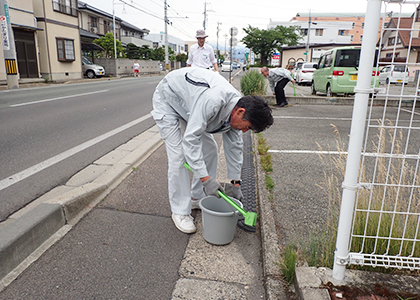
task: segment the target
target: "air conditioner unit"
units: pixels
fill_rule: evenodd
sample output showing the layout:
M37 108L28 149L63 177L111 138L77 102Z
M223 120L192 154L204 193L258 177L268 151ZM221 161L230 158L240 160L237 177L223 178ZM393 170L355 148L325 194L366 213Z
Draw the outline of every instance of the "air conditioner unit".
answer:
M96 34L97 32L98 34L98 28L96 27L91 27L90 30L91 32Z

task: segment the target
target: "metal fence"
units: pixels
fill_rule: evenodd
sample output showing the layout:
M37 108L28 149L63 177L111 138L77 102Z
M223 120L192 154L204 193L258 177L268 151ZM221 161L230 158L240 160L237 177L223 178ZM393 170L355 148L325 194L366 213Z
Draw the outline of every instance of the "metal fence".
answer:
M411 270L420 269L420 113L418 102L420 92L418 70L420 70L420 1L388 0L368 0L367 7L353 113L343 189L333 273L335 279L343 280L346 265L353 264L376 267L407 269ZM381 71L376 79L381 81L380 88L375 90L370 87L375 51L378 46L379 52L377 63ZM379 109L373 105L373 98L383 100L381 118L372 118L372 111ZM398 93L391 92L390 85L399 85ZM379 29L380 19L392 18ZM412 16L402 17L402 13L409 11L412 7ZM396 99L400 104L396 107L388 104ZM378 28L381 32L379 42L377 38Z

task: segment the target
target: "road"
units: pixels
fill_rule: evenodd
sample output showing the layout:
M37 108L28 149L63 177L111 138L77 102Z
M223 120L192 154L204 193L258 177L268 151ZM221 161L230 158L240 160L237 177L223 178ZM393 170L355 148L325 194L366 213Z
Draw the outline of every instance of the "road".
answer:
M154 89L163 76L134 78L94 81L88 83L64 84L45 87L0 91L0 164L0 221L3 221L11 214L53 188L64 183L73 175L102 156L154 125L150 112L152 108L151 100Z

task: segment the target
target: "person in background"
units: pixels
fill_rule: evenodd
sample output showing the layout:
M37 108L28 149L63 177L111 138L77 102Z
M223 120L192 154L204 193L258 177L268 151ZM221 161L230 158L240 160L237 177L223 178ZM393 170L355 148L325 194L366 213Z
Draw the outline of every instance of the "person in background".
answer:
M171 72L163 78L156 88L153 97L153 109L151 113L159 129L160 134L165 143L168 160L168 192L173 222L178 229L185 233L192 233L196 231L194 220L190 215L194 199L201 199L206 196L215 196L220 198L218 191L223 189L216 179L218 156L218 147L212 136L213 133L221 133L223 138L223 146L227 168L227 175L232 181L232 196L240 201L243 197L241 190L241 172L243 161L243 148L242 133L250 130L261 132L273 124L272 111L265 99L258 96L249 96L243 97L226 79L215 72L210 72L201 68L182 68ZM191 184L189 171L183 166L186 161L193 172L193 179ZM180 125L185 129L181 130Z
M138 77L139 75L139 65L137 59L133 65L134 75L134 77Z
M270 87L273 93L276 97L276 102L275 106L282 107L288 105L285 95L284 88L289 81L296 83L291 73L293 66L289 65L285 68L287 69L282 68L278 68L270 69L266 67L261 67L261 74L267 78L269 82Z
M201 29L196 32L197 43L191 46L188 54L187 67L197 67L206 69L210 69L211 66L213 66L215 71L218 72L218 68L217 61L214 54L214 51L211 45L205 43L205 38L209 36Z

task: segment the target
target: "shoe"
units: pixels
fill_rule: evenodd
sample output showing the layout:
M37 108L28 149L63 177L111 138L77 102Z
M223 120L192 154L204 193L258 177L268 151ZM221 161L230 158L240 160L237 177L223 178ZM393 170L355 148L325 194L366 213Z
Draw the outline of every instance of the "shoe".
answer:
M172 213L172 219L175 225L181 232L188 233L192 233L196 232L196 228L194 224L194 220L192 216L191 218L191 215L183 215Z
M192 198L191 201L191 208L192 210L197 209L201 210L200 206L199 205L200 200L197 200Z
M283 102L277 105L279 107L283 107L289 104L288 103L288 102Z

